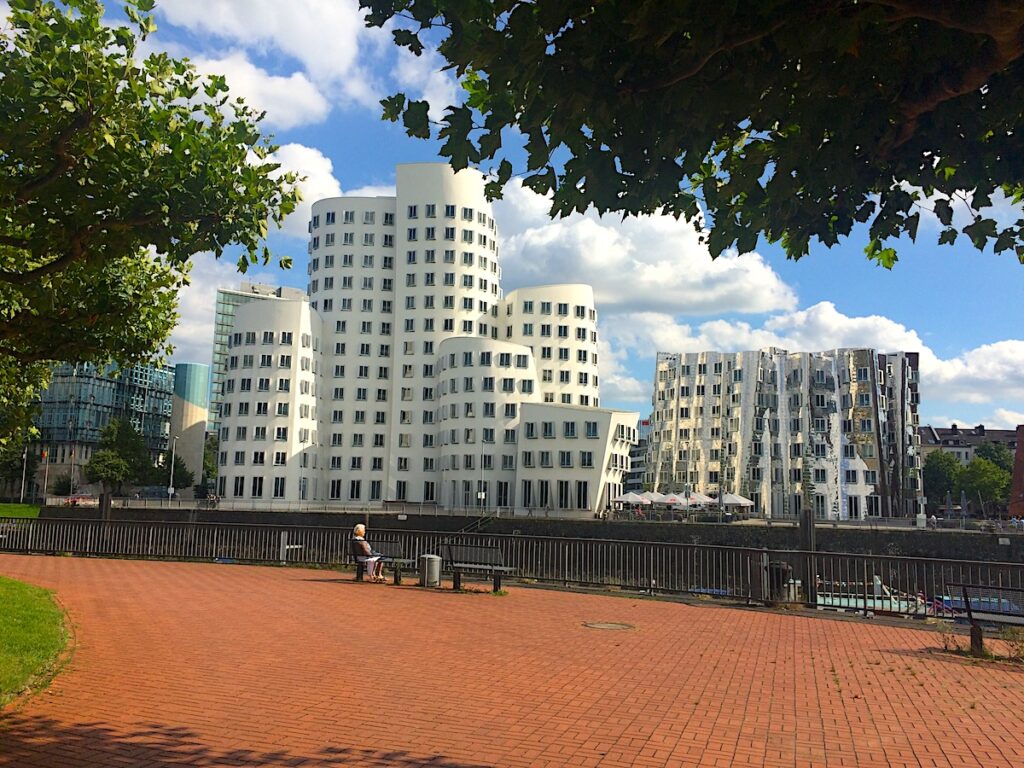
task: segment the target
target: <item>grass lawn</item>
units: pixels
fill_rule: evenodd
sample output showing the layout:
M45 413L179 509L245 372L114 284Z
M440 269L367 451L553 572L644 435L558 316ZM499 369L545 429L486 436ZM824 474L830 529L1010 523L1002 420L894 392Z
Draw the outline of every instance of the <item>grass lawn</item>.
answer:
M34 518L38 517L39 511L39 507L35 505L10 503L0 503L0 518L4 517L21 518Z
M44 679L65 643L62 611L54 602L49 591L35 586L0 577L0 707L4 706L27 686Z

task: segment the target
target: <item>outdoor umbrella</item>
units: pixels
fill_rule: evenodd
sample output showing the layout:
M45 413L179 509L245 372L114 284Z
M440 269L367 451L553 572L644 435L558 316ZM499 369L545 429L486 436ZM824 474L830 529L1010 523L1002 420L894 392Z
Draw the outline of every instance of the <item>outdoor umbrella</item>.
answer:
M716 500L711 497L705 495L695 491L694 491L686 498L686 503L690 505L710 504L715 502Z
M632 492L628 492L612 499L613 502L619 502L631 504L641 504L646 505L651 503L651 501L642 495Z
M656 503L660 503L664 497L663 495L655 491L646 491L639 495L645 498L651 502Z
M750 507L754 506L754 502L751 500L734 493L724 493L721 498L724 506L729 506Z

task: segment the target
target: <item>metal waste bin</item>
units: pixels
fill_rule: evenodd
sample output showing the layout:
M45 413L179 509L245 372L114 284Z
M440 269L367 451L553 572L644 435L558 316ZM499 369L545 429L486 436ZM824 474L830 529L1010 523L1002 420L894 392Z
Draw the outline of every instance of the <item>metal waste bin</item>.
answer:
M419 563L420 580L419 582L421 587L440 587L440 581L441 565L442 557L435 555L426 554L420 556Z

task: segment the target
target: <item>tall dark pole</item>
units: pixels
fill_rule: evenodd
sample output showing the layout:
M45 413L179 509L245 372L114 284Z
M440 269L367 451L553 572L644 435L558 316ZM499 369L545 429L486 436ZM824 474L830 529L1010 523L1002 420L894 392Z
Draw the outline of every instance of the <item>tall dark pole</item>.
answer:
M800 530L801 549L805 552L805 591L807 603L812 606L817 603L816 566L816 530L814 513L813 509L806 505L802 511Z

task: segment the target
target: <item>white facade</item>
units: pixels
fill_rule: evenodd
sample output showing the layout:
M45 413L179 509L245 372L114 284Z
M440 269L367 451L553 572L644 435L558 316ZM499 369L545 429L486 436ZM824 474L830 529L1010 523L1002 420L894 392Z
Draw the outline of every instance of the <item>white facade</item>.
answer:
M809 508L821 519L852 519L881 516L913 516L921 504L919 443L917 439L917 353L879 354L869 349L840 349L817 353L793 353L773 348L739 353L710 352L681 354L659 353L655 373L652 423L645 480L661 492L737 493L754 500L756 512L775 517L796 517Z
M536 404L587 411L602 428L586 467L573 466L583 485L570 504L550 507L582 515L602 510L608 487L621 483L620 442L635 438L636 415L599 410L596 310L590 286L559 285L520 289L503 298L496 224L484 195L482 175L469 169L455 174L446 164L411 164L397 167L397 197L340 197L314 202L310 224L308 301L275 302L290 309L282 314L239 306L231 339L261 339L266 331L312 334L308 354L312 371L296 370L299 386L307 379L312 400L293 403L314 422L301 427L310 443L296 443L298 433L289 430L290 455L281 496L252 496L261 468L233 462L245 448L226 445L241 435L248 439L252 428L228 405L221 430L222 494L227 498L278 498L373 506L389 501L446 506L524 507L517 457L522 409ZM234 386L229 375L224 382L224 402L229 405Z

